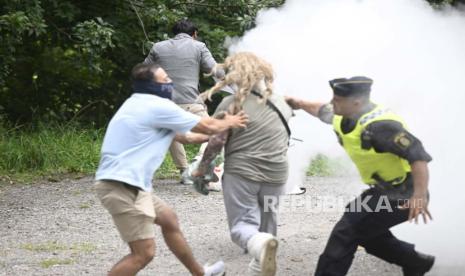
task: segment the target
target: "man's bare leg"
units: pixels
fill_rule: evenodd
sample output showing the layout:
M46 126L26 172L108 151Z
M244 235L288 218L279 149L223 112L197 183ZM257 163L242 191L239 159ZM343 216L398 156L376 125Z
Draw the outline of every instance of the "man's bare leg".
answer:
M145 239L143 240L139 240L128 243L131 251L131 253L127 255L116 264L115 264L111 270L108 274L110 276L133 276L147 265L153 258L155 254L155 243L153 239Z
M170 208L164 208L161 212L157 213L157 216L155 220L155 223L160 226L166 243L169 248L173 253L185 267L189 270L192 275L199 276L204 276L204 270L202 266L196 261L188 244L183 235L180 229L177 217L174 211Z

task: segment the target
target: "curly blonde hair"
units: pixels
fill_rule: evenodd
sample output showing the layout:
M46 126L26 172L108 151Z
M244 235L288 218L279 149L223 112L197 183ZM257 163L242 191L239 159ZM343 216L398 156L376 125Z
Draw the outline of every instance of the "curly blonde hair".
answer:
M237 85L237 90L234 95L234 103L230 111L234 114L242 110L242 106L247 96L254 90L262 95L264 98L258 98L258 102L261 103L265 102L272 94L272 84L274 79L272 65L261 58L250 52L239 52L225 59L224 63L218 64L214 70L224 69L225 73L225 77L214 86L205 92L201 94L203 99L207 98L211 100L211 96L227 85Z

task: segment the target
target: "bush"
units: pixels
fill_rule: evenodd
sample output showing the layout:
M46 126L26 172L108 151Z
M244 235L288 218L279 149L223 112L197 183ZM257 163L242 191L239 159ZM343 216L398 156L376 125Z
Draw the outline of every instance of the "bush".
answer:
M23 129L0 126L0 180L10 180L22 182L29 182L44 178L52 179L63 174L82 175L94 174L100 160L100 150L105 130L101 129L84 128L77 125L61 125L55 124L49 125L41 124L35 128ZM156 177L160 179L179 177L179 173L174 165L169 152L157 172ZM185 145L188 161L194 157L199 149L198 145Z

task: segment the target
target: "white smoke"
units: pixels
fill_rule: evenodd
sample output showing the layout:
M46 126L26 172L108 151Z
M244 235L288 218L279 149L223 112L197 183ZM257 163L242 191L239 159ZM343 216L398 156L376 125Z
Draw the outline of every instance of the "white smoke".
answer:
M288 0L282 8L263 11L258 15L256 27L248 32L235 44L230 47L231 52L252 51L272 63L276 73L275 89L278 93L296 96L311 100L327 102L331 97L328 79L364 75L374 79L372 101L388 106L404 117L415 135L420 138L434 160L430 164L431 211L435 220L430 224L417 226L405 224L395 229L400 237L415 243L420 251L436 254L440 263L456 262L465 259L464 211L465 207L465 181L462 173L465 133L460 115L462 106L465 102L465 14L451 8L440 11L434 10L425 0ZM298 143L289 151L292 162L292 184L301 181L301 170L307 165L311 155L320 152L332 155L342 154L331 128L299 111L291 126L295 137L304 139L305 143Z

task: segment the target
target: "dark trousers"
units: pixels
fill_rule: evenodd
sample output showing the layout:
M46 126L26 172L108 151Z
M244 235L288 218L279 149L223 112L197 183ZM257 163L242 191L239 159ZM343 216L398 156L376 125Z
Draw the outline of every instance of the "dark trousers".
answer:
M346 275L351 265L355 253L359 245L365 248L366 252L384 260L388 262L403 266L417 262L417 254L413 245L397 239L389 230L392 227L408 220L408 209L400 209L396 207L403 199L395 200L387 197L383 192L376 188L372 188L362 193L359 197L347 205L346 211L333 229L324 251L320 256L315 274L317 276L335 276ZM389 204L391 209L383 207ZM356 204L361 202L366 204ZM410 192L404 198L411 194Z

